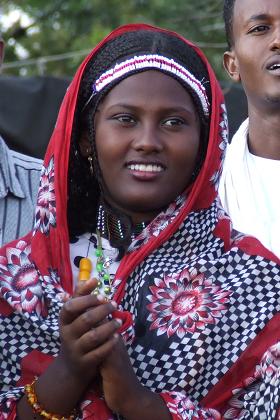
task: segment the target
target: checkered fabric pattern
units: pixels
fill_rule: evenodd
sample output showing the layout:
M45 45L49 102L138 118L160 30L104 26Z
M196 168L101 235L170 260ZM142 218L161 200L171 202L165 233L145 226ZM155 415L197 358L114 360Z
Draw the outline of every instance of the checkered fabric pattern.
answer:
M132 313L135 324L135 340L128 344L128 350L135 372L143 384L151 390L177 396L174 401L167 403L168 408L182 419L209 418L209 410L199 409L199 402L228 371L267 323L280 309L279 299L280 279L279 268L275 263L261 257L249 256L236 247L223 254L223 242L212 234L211 226L217 217L213 205L209 210L192 214L172 237L143 261L135 270L127 281L125 297L121 305ZM57 319L62 303L59 297L62 291L55 271L51 271L49 276L40 278L47 315L14 311L5 317L2 313L0 328L1 340L0 365L2 381L2 390L0 402L3 418L8 418L10 404L22 396L23 388L16 385L22 374L22 362L34 350L49 356L55 356L59 350ZM275 417L279 401L279 380L272 379L265 373L262 380L258 379L252 388L242 390L240 400L242 419L271 419ZM201 294L197 299L203 301L202 312L193 313L193 320L184 317L188 309L180 304L176 309L174 305L180 294L185 293L185 301L194 302L194 291ZM193 410L188 409L190 401L194 401ZM21 248L22 255L27 255L26 248ZM167 307L175 309L168 314ZM157 316L162 322L157 322Z
M57 335L55 338L48 333L42 334L43 329L25 319L20 315L15 313L1 322L1 341L6 344L1 350L0 363L0 367L2 374L2 378L3 384L8 385L15 384L20 377L21 371L20 361L30 353L34 349L41 351L42 353L55 355L58 351Z
M129 348L129 354L138 377L144 385L156 392L167 391L184 392L194 400L200 401L232 366L251 342L267 323L280 309L279 295L280 291L280 275L278 265L261 257L252 257L235 248L222 256L222 245L221 240L213 236L210 228L216 213L212 210L192 214L176 234L139 265L128 281L123 306L133 314L136 327L136 336L133 347ZM147 297L150 293L151 287L155 287L156 279L182 271L187 266L191 272L192 269L204 274L206 278L214 279L214 284L230 293L228 305L216 322L205 325L203 330L192 333L186 331L185 337L159 335L157 330L151 328L151 322L146 322L149 317L149 301ZM199 253L199 258L195 257Z

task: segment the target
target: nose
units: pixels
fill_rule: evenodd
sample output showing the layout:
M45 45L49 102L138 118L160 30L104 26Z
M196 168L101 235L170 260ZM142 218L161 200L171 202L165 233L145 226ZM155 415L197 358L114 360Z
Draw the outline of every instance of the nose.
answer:
M273 32L273 37L271 43L271 50L275 51L276 50L280 50L280 23L275 30Z
M137 134L137 135L134 139L133 145L135 150L144 152L145 153L160 153L163 149L163 142L161 136L159 127L150 124L144 125L141 130Z

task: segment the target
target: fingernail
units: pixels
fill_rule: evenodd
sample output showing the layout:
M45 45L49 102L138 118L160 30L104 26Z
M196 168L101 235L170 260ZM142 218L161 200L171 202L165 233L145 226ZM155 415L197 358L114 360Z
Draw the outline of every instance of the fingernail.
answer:
M67 311L71 305L70 300L68 300L64 303L64 307Z
M117 308L118 306L117 302L112 300L111 303L113 307Z
M99 293L96 297L100 302L104 302L106 299L106 297L104 295L100 294Z
M114 319L119 325L120 327L123 323L122 320L119 318L114 318Z

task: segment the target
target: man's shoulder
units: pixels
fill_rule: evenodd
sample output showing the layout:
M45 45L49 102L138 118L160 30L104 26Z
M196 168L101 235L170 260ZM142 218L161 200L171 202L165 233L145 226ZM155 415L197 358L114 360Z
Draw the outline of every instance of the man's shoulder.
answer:
M11 150L10 151L10 156L12 157L14 165L20 167L24 169L29 170L41 171L43 161L40 159L27 155Z
M20 167L24 169L29 170L41 171L43 160L27 155L17 152L9 148L4 139L0 135L0 165L6 167L8 166L10 171L12 167Z

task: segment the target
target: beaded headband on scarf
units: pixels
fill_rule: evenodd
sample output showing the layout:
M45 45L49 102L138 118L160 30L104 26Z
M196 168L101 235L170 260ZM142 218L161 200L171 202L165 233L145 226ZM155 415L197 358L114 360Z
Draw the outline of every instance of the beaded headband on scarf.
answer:
M117 64L112 68L102 73L92 86L93 91L90 97L84 106L84 109L92 99L94 95L102 91L105 87L123 77L136 72L151 69L158 69L181 80L193 90L195 91L200 102L205 116L208 117L210 112L210 105L205 88L201 82L194 75L181 65L174 60L157 54L145 55L135 56Z

